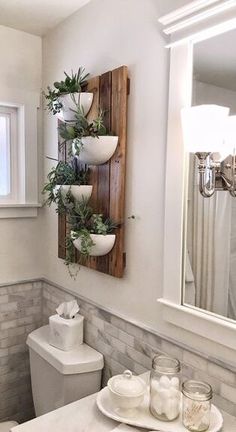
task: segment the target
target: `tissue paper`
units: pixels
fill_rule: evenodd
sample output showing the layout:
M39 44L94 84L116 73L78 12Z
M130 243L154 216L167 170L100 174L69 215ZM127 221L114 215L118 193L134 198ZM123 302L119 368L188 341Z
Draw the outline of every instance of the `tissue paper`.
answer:
M68 351L73 349L77 346L83 343L83 323L84 317L78 314L79 307L76 301L62 303L56 310L59 313L49 317L49 324L50 328L49 337L49 343L53 346L64 351Z
M79 311L79 306L76 300L73 300L73 301L61 303L56 310L57 314L67 319L71 319L75 317L75 316Z

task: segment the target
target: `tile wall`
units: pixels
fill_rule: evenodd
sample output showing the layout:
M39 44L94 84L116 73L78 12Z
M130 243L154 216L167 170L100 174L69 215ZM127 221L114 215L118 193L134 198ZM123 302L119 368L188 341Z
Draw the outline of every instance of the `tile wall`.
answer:
M34 411L31 390L29 362L28 352L26 344L27 335L33 330L42 324L42 281L36 281L4 286L0 287L0 392L1 396L0 401L0 421L11 419L20 422L25 421L34 417Z
M176 345L173 341L162 338L158 335L147 331L83 300L78 298L81 308L80 313L85 316L84 335L85 342L99 351L104 355L105 365L103 376L103 385L105 385L110 376L122 372L128 368L138 374L150 369L152 356L159 353L165 353L176 357L181 361L184 378L193 378L207 381L212 385L215 394L214 401L220 408L236 416L236 368L212 358L204 356L197 352L190 351L184 346ZM0 389L1 393L0 406L0 421L10 419L22 422L34 417L33 403L31 392L28 350L25 343L28 333L44 324L48 324L48 317L54 313L58 304L75 298L75 296L56 286L45 281L34 281L0 287Z
M103 375L103 385L105 385L110 376L122 372L127 368L139 374L151 369L152 357L156 354L161 353L165 353L177 358L181 361L184 379L189 378L199 379L209 382L212 386L215 394L214 399L215 404L230 414L236 416L236 368L231 365L223 363L212 358L203 356L199 353L190 351L183 346L176 345L173 341L168 340L149 332L80 299L77 299L81 307L80 312L85 318L84 338L85 342L103 354L105 361L105 367ZM55 307L64 300L68 301L76 297L57 287L45 282L43 286L43 322L47 324L49 315L55 312Z

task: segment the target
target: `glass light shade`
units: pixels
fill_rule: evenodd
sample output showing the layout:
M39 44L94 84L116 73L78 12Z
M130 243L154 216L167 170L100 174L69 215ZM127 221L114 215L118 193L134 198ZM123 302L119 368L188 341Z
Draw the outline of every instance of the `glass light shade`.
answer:
M229 116L226 121L225 137L224 142L224 154L227 156L231 154L232 155L233 155L236 147L236 115L232 116Z
M199 106L181 109L182 126L184 143L186 150L193 153L202 152L211 152L209 153L218 152L220 153L224 145L225 128L226 120L229 114L229 108L216 105L199 105Z

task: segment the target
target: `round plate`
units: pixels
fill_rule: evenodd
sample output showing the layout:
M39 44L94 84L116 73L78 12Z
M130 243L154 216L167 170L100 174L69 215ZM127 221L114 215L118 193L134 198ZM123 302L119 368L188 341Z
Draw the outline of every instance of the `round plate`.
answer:
M106 387L98 393L97 400L97 405L100 411L106 416L118 422L138 427L156 430L156 431L160 430L164 432L186 432L186 428L182 424L181 419L181 415L175 421L169 422L163 422L156 419L152 416L149 410L149 396L148 394L145 396L143 404L136 410L134 417L126 416L121 416L114 405L110 396L109 389ZM223 418L219 410L212 404L210 426L207 432L219 432L223 425Z

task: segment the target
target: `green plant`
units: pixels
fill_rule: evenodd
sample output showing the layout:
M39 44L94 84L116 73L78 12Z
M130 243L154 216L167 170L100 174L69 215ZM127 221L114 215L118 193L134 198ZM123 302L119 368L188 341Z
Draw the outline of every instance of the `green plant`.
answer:
M96 137L107 135L107 130L104 124L104 115L103 111L100 111L98 117L91 122L88 121L83 112L79 107L75 114L75 122L74 126L63 123L59 126L59 133L62 139L64 140L61 145L63 145L68 141L72 141L72 145L75 153L78 156L80 153L83 146L82 138L87 136Z
M59 97L64 95L69 94L73 95L74 93L81 92L86 84L89 74L85 74L85 68L80 67L76 73L71 72L71 77L64 71L65 79L61 81L57 81L53 83L54 88L52 89L49 85L47 88L48 93L42 92L47 102L47 109L53 113L54 115L60 112L62 105L59 100Z
M71 185L86 185L88 180L88 174L89 172L87 168L83 169L78 169L75 160L70 163L60 161L55 168L54 166L47 176L47 182L44 187L42 193L44 194L48 194L45 204L49 206L54 202L58 204L57 212L61 213L66 211L66 203L68 206L73 203L73 199L71 195L70 190L66 195L65 199L62 199L62 195L59 187L58 191L55 191L56 186Z
M81 242L81 259L86 258L90 255L91 249L94 244L90 234L97 234L106 235L112 232L117 228L118 224L113 221L109 218L104 218L103 214L99 214L93 213L92 207L89 207L85 201L79 202L81 203L76 203L73 209L69 210L68 214L69 214L68 220L71 227L72 235L67 236L66 243L67 254L66 263L68 266L73 260L73 253L74 249L73 244L73 240L80 238Z

